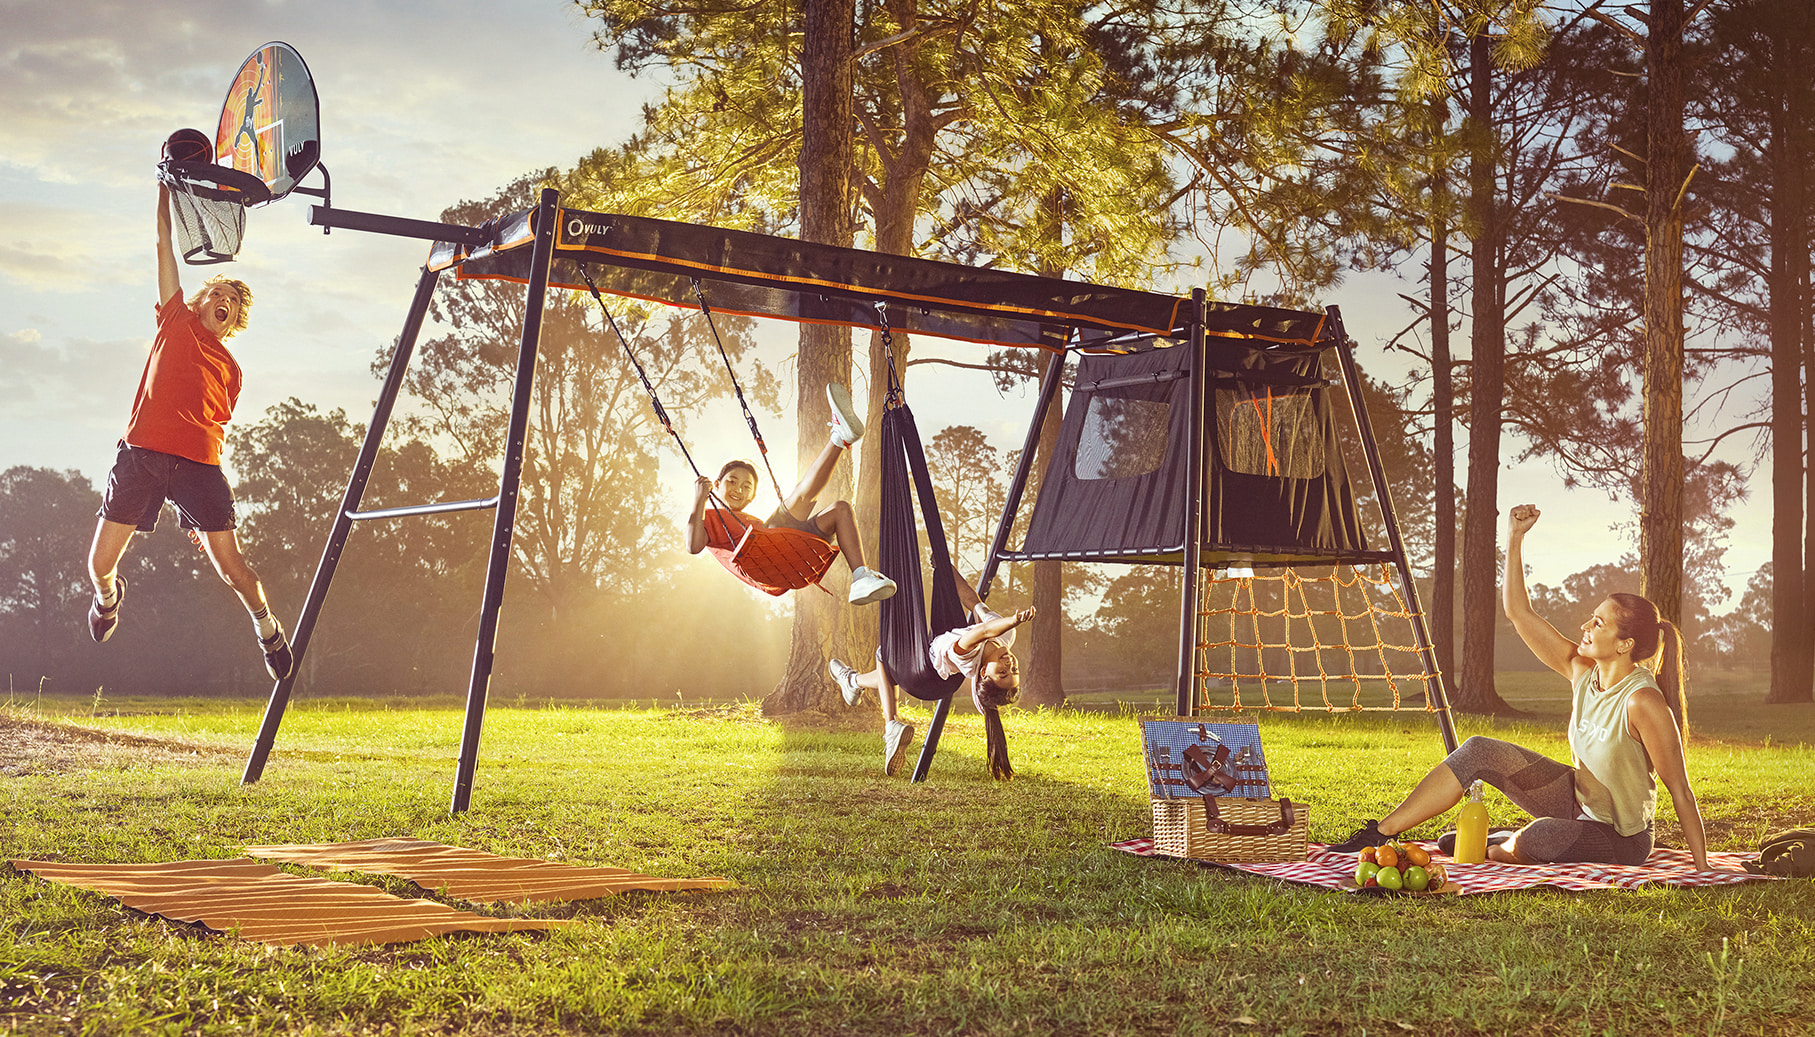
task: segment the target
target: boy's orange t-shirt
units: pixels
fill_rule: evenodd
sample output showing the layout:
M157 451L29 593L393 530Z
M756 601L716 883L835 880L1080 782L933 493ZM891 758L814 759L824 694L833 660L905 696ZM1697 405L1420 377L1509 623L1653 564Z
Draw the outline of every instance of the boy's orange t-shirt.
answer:
M727 519L727 510L716 507L711 507L705 510L704 519L708 547L730 550L735 548L742 539L746 527L766 528L765 521L740 513L728 513L732 516Z
M220 465L225 425L231 418L241 387L241 368L217 337L206 329L178 292L157 309L157 333L147 359L124 439L127 444L183 457L205 464Z

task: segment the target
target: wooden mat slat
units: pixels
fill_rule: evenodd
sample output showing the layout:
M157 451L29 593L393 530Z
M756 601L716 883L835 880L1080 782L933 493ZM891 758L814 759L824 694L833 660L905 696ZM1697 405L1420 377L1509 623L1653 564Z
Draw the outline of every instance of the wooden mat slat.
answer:
M431 901L404 899L368 886L290 874L272 866L242 859L115 865L13 860L12 866L44 879L116 897L129 908L181 922L199 923L220 931L236 931L242 939L277 945L328 946L408 942L451 932L497 932L544 930L569 924L562 920L504 919L477 915Z
M680 879L653 877L618 868L558 864L534 858L509 857L422 840L391 838L324 844L298 844L247 846L244 852L250 856L326 869L344 870L399 877L472 903L520 903L590 899L629 890L664 891L724 889L734 884L723 878Z

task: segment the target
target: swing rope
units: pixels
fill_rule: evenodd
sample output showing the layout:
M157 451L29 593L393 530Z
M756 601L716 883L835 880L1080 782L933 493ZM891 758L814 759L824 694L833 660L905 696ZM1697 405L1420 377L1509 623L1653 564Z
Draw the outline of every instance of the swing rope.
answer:
M674 425L645 369L623 334L596 284L583 264L575 264L581 277L598 304L599 308L635 370L648 396L655 414L665 430L671 436L696 477L705 478ZM709 496L721 513L731 515L743 530L748 528L713 490L709 490Z
M769 595L778 595L811 585L819 587L838 549L820 538L792 528L771 529L746 523L713 489L707 489L722 532L736 545L730 549L711 548L713 555L734 576ZM666 411L649 376L615 320L600 291L583 264L575 264L638 375L659 421L674 441L697 478L705 478ZM767 451L721 342L718 347L750 426L768 467ZM740 528L733 537L725 515ZM710 325L710 312L701 296L701 303ZM699 293L698 280L694 281L695 292ZM772 483L776 477L770 466Z
M725 367L739 404L764 464L770 475L771 483L782 506L786 508L786 498L781 489L769 459L769 453L752 409L748 405L742 388L713 320L710 306L704 295L699 278L691 278L690 282L694 293Z

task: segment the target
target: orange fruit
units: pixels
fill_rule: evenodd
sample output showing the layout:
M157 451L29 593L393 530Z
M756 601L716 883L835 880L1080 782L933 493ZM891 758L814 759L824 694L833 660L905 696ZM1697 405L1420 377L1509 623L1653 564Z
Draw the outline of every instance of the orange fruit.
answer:
M1430 854L1420 846L1413 844L1408 844L1403 849L1404 857L1411 865L1420 867L1428 865L1430 861Z
M1359 857L1359 861L1364 862L1377 863L1377 849L1374 847L1365 847L1360 852Z
M1383 868L1396 867L1399 857L1392 844L1377 847L1375 861Z

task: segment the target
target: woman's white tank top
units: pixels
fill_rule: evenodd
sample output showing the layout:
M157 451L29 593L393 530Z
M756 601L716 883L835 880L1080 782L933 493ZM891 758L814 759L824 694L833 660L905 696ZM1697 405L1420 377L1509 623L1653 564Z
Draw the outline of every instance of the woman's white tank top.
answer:
M1643 687L1657 687L1653 673L1641 665L1609 689L1598 689L1597 669L1591 667L1575 681L1569 743L1575 762L1575 794L1582 817L1612 825L1621 837L1635 835L1651 826L1656 810L1656 786L1651 763L1642 743L1630 734L1627 706L1632 693Z

